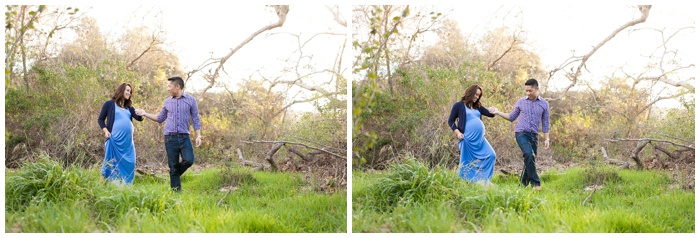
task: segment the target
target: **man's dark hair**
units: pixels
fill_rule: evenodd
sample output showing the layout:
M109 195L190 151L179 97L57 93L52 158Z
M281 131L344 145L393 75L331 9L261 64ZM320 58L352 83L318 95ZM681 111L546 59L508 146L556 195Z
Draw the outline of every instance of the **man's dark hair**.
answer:
M182 78L178 76L173 77L169 78L168 77L168 81L173 82L180 86L180 88L184 90L184 82Z
M538 81L536 79L532 79L532 78L528 80L525 83L526 86L530 86L536 88L538 88Z

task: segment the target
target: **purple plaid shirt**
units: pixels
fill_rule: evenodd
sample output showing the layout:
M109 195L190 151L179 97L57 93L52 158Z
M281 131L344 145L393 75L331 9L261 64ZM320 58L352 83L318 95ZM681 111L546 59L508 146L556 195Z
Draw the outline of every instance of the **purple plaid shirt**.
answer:
M189 94L183 93L180 98L175 98L174 96L168 97L165 101L162 109L157 117L159 123L161 123L167 119L164 130L164 135L168 135L170 133L184 133L189 134L189 123L192 119L194 130L201 130L201 124L198 112L197 100Z
M550 130L550 125L549 118L550 114L548 102L542 98L538 96L538 98L534 100L529 100L527 96L517 100L514 110L510 113L509 118L511 122L519 118L515 130L516 133L521 132L539 133L539 124L542 123L542 132L547 134Z

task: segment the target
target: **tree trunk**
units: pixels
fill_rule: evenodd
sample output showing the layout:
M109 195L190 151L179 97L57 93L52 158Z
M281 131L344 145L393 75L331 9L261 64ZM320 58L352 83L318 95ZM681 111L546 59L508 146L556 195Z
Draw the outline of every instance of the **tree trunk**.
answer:
M287 150L292 153L298 156L305 161L310 161L310 157L309 159L307 155L305 155L299 151L291 147L287 147Z
M639 154L644 147L651 141L647 140L644 140L639 142L638 142L637 146L632 152L631 157L636 163L638 167L638 169L643 169L645 168L639 157Z
M263 164L252 161L245 160L240 149L236 148L239 158L239 164L242 165L252 166L255 168L251 169L254 171L261 170L264 168Z
M20 41L20 45L21 53L22 57L23 77L25 84L25 88L28 92L29 90L29 82L27 70L26 59L26 48L23 41L23 38L21 38Z
M283 146L284 146L284 143L279 142L273 144L271 149L270 150L266 155L266 160L270 163L272 171L277 171L279 170L274 160L274 156L277 151Z

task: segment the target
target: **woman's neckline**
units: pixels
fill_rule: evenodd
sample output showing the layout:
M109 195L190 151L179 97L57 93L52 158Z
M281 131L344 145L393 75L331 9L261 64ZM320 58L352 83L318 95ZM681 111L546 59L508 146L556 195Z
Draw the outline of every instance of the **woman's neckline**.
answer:
M116 107L121 109L124 110L127 108L123 107L125 108L120 107L115 101L115 105Z

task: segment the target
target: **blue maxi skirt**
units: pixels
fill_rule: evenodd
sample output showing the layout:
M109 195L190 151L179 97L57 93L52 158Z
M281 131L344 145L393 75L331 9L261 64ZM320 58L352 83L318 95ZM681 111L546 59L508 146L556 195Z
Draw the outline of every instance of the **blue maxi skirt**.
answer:
M111 134L111 137L105 141L105 156L103 165L100 173L109 181L119 180L124 182L126 184L131 184L134 178L135 166L135 147L133 141L133 125L131 121L131 114L128 108L125 109L115 106L115 117Z
M459 176L469 182L476 183L486 184L490 183L494 171L494 167L496 156L495 152L490 144L485 138L485 128L483 123L480 118L480 114L478 110L466 108L467 116L463 139L458 142L460 150L460 159Z

